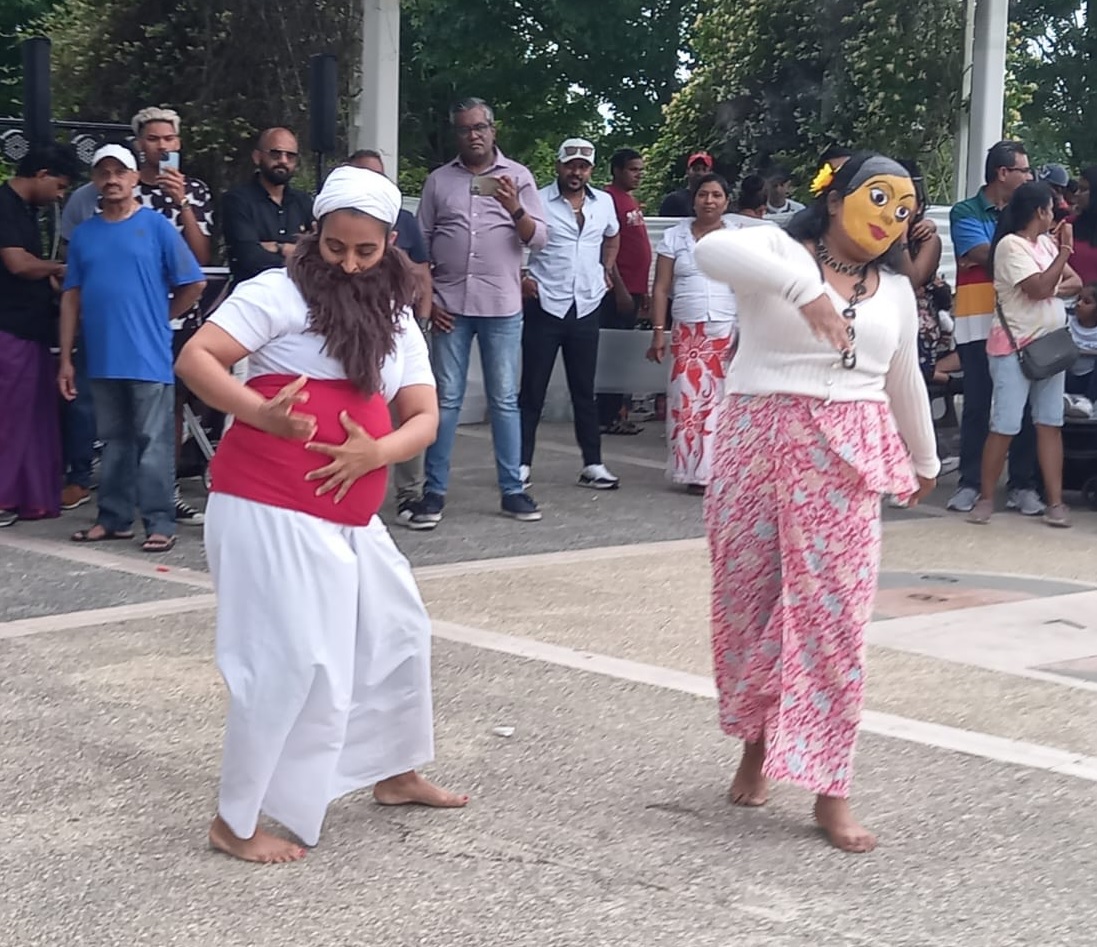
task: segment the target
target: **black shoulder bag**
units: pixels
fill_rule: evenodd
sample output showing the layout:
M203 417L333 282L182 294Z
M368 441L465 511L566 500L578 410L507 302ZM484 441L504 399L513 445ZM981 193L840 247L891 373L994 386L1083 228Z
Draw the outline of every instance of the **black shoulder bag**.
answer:
M1022 372L1026 378L1035 381L1046 379L1069 369L1079 357L1079 351L1067 327L1063 326L1035 339L1022 348L1018 347L1016 340L1005 318L1000 305L996 301L996 310L998 318L1019 361Z

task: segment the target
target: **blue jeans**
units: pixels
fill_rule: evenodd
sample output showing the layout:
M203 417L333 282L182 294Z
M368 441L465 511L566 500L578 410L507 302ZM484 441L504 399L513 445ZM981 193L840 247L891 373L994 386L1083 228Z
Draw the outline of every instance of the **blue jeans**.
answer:
M960 486L980 490L983 449L989 432L993 387L985 341L975 341L956 345L963 372L963 408L960 427ZM1038 489L1036 466L1036 439L1030 409L1026 406L1019 434L1012 439L1009 450L1009 489Z
M454 327L450 333L435 332L433 336L433 366L436 380L440 419L436 441L427 450L425 461L426 491L444 496L448 489L452 453L459 416L466 390L472 339L478 337L486 396L488 401L498 482L502 495L520 494L524 490L519 473L521 442L521 428L518 404L518 378L521 355L522 317L521 313L503 317L454 316Z
M95 411L91 386L87 374L86 356L82 339L78 339L73 357L77 395L73 401L64 403L62 414L64 481L66 485L77 485L86 489L91 488L93 451L96 434Z
M98 434L104 443L101 458L97 523L109 531L126 531L132 527L135 506L139 509L147 535L174 536L175 530L174 487L175 473L174 422L174 386L161 383L97 378L91 382Z

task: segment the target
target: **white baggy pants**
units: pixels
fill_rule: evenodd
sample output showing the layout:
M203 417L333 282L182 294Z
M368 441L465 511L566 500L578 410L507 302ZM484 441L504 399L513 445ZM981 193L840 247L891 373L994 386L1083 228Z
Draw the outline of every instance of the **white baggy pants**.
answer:
M430 672L430 622L407 562L377 516L365 527L347 527L305 514L213 492L206 508L205 545L217 594L216 657L229 694L218 813L239 838L253 836L261 812L278 821L311 847L318 841L327 806L342 795L429 763L434 758Z

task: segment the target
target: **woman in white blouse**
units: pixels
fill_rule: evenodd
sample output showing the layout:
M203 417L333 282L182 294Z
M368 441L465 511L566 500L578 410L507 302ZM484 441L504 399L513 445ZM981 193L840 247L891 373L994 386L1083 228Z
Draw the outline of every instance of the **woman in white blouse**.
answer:
M697 268L693 251L699 239L720 229L735 226L723 220L729 206L729 189L725 179L714 173L700 178L694 198L695 218L683 220L665 232L658 248L653 294L653 339L647 358L661 363L667 352L666 330L669 302L673 298L674 324L670 342L672 365L667 398L668 476L674 483L687 485L691 493L703 494L709 480L719 406L724 399L724 383L727 367L735 350L736 324L735 294L726 283L710 279Z
M848 852L869 852L876 838L854 818L849 804L854 750L864 694L864 629L872 614L879 566L881 496L889 493L915 501L933 487L939 467L928 402L918 365L916 301L908 280L894 270L892 261L915 206L915 191L907 171L890 159L864 152L818 180L818 198L790 222L787 233L775 227L713 232L698 243L694 254L700 271L735 288L739 315L738 351L727 378L728 399L722 408L705 511L713 568L712 633L721 726L744 741L744 754L730 790L731 802L755 807L766 802L769 778L790 781L816 794L814 817L833 845Z

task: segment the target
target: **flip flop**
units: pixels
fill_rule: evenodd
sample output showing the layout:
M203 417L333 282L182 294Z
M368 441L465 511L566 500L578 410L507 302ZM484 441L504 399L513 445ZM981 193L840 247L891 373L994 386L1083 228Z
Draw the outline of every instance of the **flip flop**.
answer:
M147 538L141 545L141 551L148 553L165 553L170 551L176 546L176 536L172 536L161 539Z
M79 530L70 536L70 541L77 543L93 543L109 541L132 540L135 536L134 532L130 531L120 531L106 530L99 536L90 536L93 527L85 530Z

